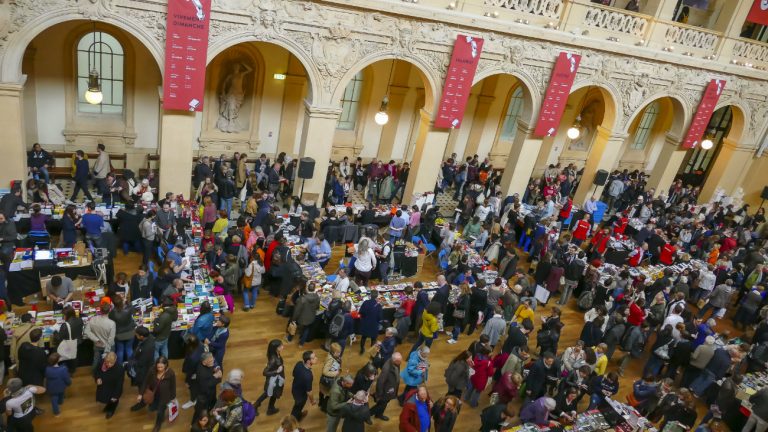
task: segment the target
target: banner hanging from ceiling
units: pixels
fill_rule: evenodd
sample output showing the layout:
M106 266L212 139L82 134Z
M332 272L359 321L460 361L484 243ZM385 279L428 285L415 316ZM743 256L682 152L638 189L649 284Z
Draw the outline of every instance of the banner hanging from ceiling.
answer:
M768 0L753 0L753 4L746 19L747 21L755 23L764 25L768 25Z
M468 98L470 93L482 50L484 39L462 35L458 35L454 47L443 88L443 91L434 125L439 128L459 128L462 122Z
M581 56L576 54L561 52L554 66L552 74L541 108L534 135L538 137L554 136L558 128L560 121L568 100L569 95L579 67Z
M163 91L163 109L169 110L202 111L205 86L205 74L207 55L211 4L211 0L169 0L166 28L165 69Z
M726 84L726 80L717 79L713 79L708 84L686 135L682 143L682 148L688 149L693 148L699 145L706 130L713 113Z

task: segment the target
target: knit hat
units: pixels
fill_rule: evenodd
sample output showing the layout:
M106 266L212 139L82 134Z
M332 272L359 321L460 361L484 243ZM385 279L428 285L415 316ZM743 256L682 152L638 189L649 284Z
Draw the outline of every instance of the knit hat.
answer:
M232 369L229 373L228 375L227 382L232 383L230 384L240 385L244 376L243 370L239 369Z

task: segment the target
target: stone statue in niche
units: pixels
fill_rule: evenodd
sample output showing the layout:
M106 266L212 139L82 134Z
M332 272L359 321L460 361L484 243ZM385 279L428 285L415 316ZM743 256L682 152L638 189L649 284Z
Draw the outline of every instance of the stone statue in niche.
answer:
M245 77L253 72L253 68L243 61L235 61L231 71L225 77L220 87L219 100L219 117L217 123L217 127L220 131L228 133L235 133L241 131L241 127L238 121L240 110L244 101L245 95Z

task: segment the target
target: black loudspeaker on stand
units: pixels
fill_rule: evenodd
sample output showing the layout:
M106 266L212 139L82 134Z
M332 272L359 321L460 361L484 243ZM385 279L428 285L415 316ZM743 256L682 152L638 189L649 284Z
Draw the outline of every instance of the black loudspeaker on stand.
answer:
M599 186L603 186L606 184L609 174L609 172L601 169L597 171L594 178L593 183L595 186L593 191L593 195L594 194Z
M312 179L313 177L315 166L315 161L313 158L305 157L299 160L298 173L297 172L298 178L302 178L302 184L299 199L302 200L303 198L303 194L304 184L306 179Z

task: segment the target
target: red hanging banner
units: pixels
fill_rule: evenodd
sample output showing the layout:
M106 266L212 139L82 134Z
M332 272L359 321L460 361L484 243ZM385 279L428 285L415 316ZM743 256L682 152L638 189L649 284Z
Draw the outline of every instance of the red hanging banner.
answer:
M768 25L768 0L754 0L752 6L746 19L747 21L763 25Z
M717 103L726 85L726 80L713 79L708 84L695 114L692 120L688 131L681 145L685 149L693 148L699 145L708 125Z
M169 0L168 4L166 40L163 108L167 110L202 111L203 105L210 16L211 0Z
M473 82L475 73L479 62L484 39L469 36L458 35L454 47L444 84L442 96L434 124L438 128L459 128L463 119L464 113Z
M545 95L541 108L537 124L534 133L536 137L554 136L557 130L569 96L571 88L575 79L578 69L581 57L580 55L565 52L561 52L554 66L550 82Z

